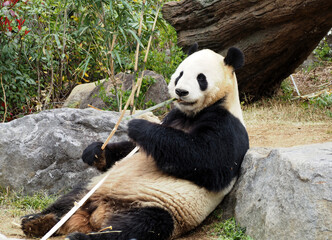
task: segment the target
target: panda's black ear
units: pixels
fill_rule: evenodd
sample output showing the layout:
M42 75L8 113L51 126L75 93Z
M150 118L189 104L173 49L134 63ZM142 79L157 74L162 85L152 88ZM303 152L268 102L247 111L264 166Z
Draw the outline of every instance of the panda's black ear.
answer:
M198 50L198 44L197 43L193 43L195 44L191 45L188 51L188 54L187 55L189 56Z
M226 56L224 59L225 64L233 67L234 69L235 70L241 68L244 64L244 56L243 52L239 49L234 47L231 47L228 51Z

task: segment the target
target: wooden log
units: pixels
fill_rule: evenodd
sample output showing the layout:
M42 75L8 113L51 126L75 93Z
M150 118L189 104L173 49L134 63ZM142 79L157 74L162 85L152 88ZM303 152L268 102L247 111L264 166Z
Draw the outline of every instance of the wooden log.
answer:
M282 80L289 76L308 56L332 27L332 0L184 0L177 2L170 2L165 4L162 10L163 16L176 30L178 34L178 44L185 49L196 41L201 48L209 48L224 55L228 47L235 46L243 50L246 60L245 66L237 71L240 93L248 98L255 100L265 96L271 96L280 86Z

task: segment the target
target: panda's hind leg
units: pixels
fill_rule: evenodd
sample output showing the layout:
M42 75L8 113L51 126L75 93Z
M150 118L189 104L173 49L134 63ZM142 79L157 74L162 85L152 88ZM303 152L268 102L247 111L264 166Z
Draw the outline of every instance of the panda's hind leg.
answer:
M21 217L21 227L26 236L31 237L41 237L47 233L61 218L64 215L74 206L74 202L80 199L82 195L87 192L85 185L78 185L73 190L66 194L61 197L48 207L40 213L32 214Z
M146 207L144 208L137 208L133 209L123 212L112 215L107 224L108 227L102 229L98 232L88 234L76 233L71 234L65 239L74 240L127 240L131 239L142 240L165 240L170 238L174 229L174 224L173 219L169 212L163 209L156 207Z

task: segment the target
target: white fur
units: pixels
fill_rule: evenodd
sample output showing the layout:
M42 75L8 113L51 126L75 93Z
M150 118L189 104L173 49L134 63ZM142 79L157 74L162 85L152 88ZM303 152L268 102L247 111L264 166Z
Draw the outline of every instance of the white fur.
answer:
M226 96L226 100L224 104L225 108L228 110L243 123L242 111L241 111L238 92L236 76L232 67L225 65L224 61L224 57L209 49L205 49L194 53L185 59L179 66L172 76L168 87L171 97L176 98L181 101L176 102L176 107L188 115L194 115L206 107L210 106L220 99ZM203 91L200 88L196 77L202 72L206 77L208 84L207 90ZM175 91L178 88L189 92L188 96L180 97L178 96ZM176 79L180 74L181 72L183 72L182 76L178 81L176 87L175 84ZM189 105L187 103L195 103Z

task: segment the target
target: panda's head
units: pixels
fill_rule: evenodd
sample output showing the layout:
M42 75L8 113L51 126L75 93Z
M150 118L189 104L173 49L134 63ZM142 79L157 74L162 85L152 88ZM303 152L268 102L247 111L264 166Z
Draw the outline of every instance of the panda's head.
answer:
M176 107L187 115L194 115L203 109L213 104L223 98L227 98L231 95L237 95L234 97L238 98L238 94L236 78L234 70L242 67L244 60L243 53L238 49L233 47L229 49L225 58L211 50L206 49L189 53L189 55L178 67L172 76L168 87L171 97L176 98ZM197 45L193 48L197 50Z

